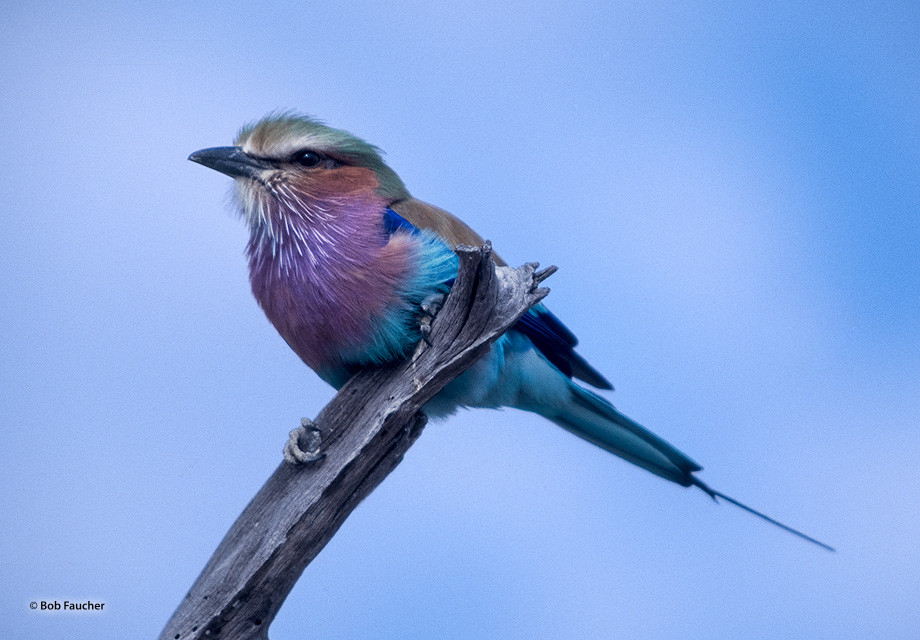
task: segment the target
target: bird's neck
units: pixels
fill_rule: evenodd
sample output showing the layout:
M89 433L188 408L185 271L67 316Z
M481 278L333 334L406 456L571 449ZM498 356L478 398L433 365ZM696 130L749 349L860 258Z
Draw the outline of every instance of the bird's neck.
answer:
M321 281L346 265L360 265L369 262L386 242L382 224L385 202L375 196L337 201L316 201L292 194L289 198L279 198L254 216L249 216L250 236L247 251L251 273L263 278Z

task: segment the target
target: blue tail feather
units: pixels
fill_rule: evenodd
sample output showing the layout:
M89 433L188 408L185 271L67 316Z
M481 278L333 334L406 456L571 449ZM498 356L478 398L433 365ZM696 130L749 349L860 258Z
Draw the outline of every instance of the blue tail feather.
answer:
M545 414L552 421L573 433L663 478L684 486L696 486L714 499L723 499L780 528L827 550L834 552L834 548L818 540L780 522L719 491L713 489L693 475L703 467L668 443L618 411L604 399L576 385L571 383L571 401L566 408Z
M693 473L702 469L697 463L667 442L618 411L606 400L579 386L570 384L571 402L546 417L571 432L659 476L683 486L697 485Z

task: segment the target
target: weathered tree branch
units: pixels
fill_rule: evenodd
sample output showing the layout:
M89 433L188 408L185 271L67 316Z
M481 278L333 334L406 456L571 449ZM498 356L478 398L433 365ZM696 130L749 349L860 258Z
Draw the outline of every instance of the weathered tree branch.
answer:
M419 436L427 418L420 410L426 402L485 353L491 344L549 291L537 286L556 269L552 267L536 274L533 262L516 269L494 267L490 245L480 248L459 247L460 269L444 306L433 321L428 345L422 342L413 357L403 363L358 374L345 385L314 421L322 433L324 460L305 466L282 463L238 518L160 635L160 640L188 640L194 638L267 639L269 625L306 566L328 542L354 508L395 468L408 448Z

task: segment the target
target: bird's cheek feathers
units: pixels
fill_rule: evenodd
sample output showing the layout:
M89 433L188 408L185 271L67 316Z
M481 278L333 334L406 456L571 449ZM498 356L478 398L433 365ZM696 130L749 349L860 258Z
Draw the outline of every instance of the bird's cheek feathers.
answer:
M284 176L297 191L317 201L333 203L340 205L346 203L353 205L359 202L366 207L384 209L387 204L377 193L379 182L374 171L361 167L342 166L330 169L292 171Z

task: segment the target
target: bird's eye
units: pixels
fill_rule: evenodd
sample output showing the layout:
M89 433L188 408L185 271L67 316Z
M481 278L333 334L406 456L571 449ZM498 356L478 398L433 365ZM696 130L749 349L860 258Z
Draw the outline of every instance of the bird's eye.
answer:
M307 150L302 150L295 153L292 157L293 162L305 167L310 168L319 166L323 161L323 157L319 154L313 151Z

